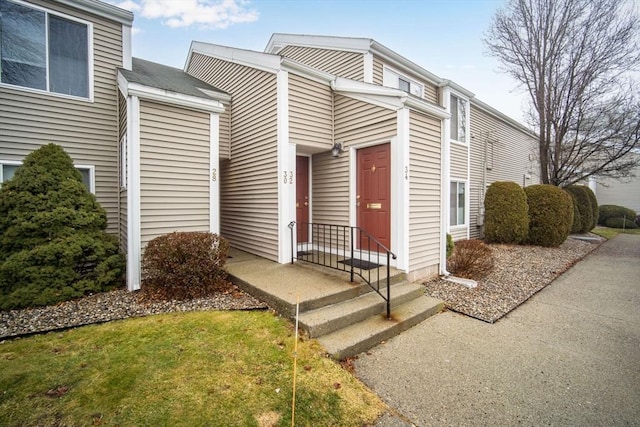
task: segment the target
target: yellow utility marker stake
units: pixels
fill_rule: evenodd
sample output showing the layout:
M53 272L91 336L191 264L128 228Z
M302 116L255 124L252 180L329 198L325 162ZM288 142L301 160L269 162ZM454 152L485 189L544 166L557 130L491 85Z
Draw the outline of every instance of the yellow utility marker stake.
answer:
M298 327L299 305L299 293L296 299L296 305L295 328L295 339L293 357L294 357L293 376L293 388L292 407L292 411L291 426L294 427L295 423L295 411L296 389L296 382L297 360L298 333Z

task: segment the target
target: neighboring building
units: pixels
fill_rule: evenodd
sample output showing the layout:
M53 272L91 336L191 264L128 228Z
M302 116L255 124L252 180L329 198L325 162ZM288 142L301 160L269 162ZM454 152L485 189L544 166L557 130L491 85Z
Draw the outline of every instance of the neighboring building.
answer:
M393 266L405 272L410 280L445 272L446 232L459 239L481 236L482 203L487 185L497 180L509 180L528 185L537 182L533 152L536 138L526 128L475 98L467 89L438 77L371 39L274 34L263 53L193 41L184 71L130 57L132 14L95 0L0 0L1 45L46 49L47 44L24 29L39 24L50 45L36 64L17 49L2 49L2 78L0 85L0 179L8 179L23 157L39 146L53 141L64 147L87 177L87 184L108 212L108 231L120 236L121 246L127 253L127 284L132 291L140 286L140 255L149 239L176 230L219 232L238 248L281 263L290 262L300 243L312 243L313 235L302 229L294 236L289 226L294 221L361 227L398 255ZM75 30L73 41L58 38L54 22Z
M633 210L640 215L640 154L630 153L629 155L635 159L636 166L632 171L632 176L620 179L613 179L609 178L605 179L598 178L590 181L590 187L596 195L599 205L619 205Z
M107 232L119 235L121 248L127 253L127 283L130 291L140 287L140 257L145 244L154 237L173 231L219 231L218 181L215 176L220 156L228 156L228 121L223 102L229 102L229 96L179 70L131 57L131 13L96 0L0 0L0 56L2 72L0 82L0 182L10 178L28 153L47 143L56 143L67 151L84 177L87 186L107 212Z

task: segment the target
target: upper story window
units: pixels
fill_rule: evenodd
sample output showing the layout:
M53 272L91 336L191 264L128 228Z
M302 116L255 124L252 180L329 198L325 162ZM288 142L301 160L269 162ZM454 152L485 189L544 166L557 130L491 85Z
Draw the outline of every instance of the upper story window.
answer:
M454 95L450 95L450 111L451 115L450 126L450 138L461 143L466 143L467 129L467 106L468 104L466 100L461 99Z
M383 68L383 85L389 87L397 88L411 94L419 97L423 97L423 91L424 87L423 84L419 83L400 73L385 66Z
M4 84L90 99L90 71L91 65L90 50L91 24L60 15L13 0L0 0L0 82Z

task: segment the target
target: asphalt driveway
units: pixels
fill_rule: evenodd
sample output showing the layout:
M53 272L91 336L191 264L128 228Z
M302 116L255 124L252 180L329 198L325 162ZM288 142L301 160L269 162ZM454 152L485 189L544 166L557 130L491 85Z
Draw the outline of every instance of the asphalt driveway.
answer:
M396 416L387 416L379 421L378 426L485 425L564 425L587 426L640 425L640 235L620 235L601 246L523 305L493 325L451 312L441 313L359 357L355 363L356 375L374 390L397 412Z

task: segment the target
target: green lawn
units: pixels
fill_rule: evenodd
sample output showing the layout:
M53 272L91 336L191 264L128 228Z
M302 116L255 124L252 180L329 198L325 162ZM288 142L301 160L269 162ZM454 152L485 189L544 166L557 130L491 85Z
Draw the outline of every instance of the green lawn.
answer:
M5 426L261 426L291 426L291 417L294 337L290 323L269 312L196 312L159 315L95 325L0 343L0 425ZM316 341L299 341L296 404L296 426L360 426L374 421L385 408L380 399L340 366L325 356Z
M624 229L626 230L597 226L592 232L603 237L607 239L611 239L619 234L640 234L640 228L634 229Z

